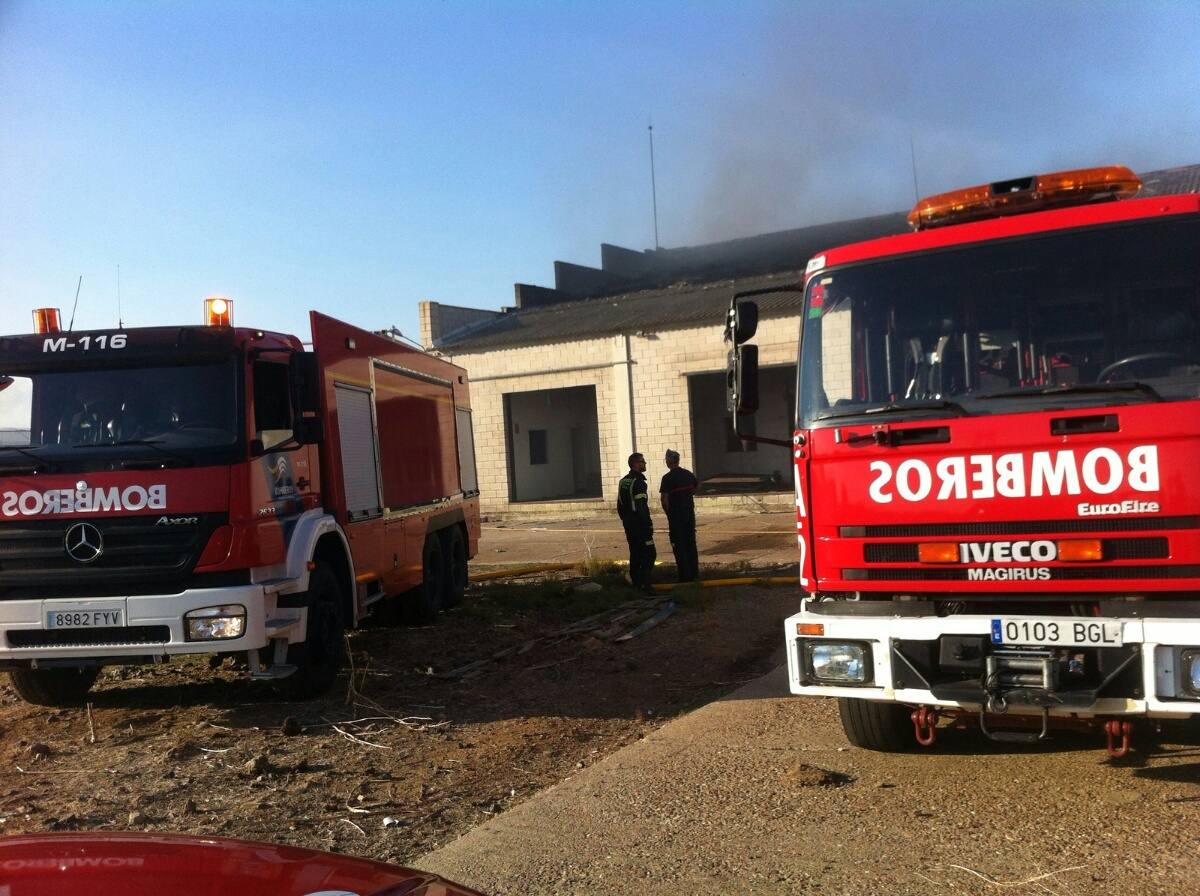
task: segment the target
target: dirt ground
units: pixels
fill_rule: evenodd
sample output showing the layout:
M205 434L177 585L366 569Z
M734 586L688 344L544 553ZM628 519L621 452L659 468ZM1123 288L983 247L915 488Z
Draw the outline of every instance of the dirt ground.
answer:
M354 671L322 702L287 703L266 683L244 681L228 668L211 671L200 661L105 671L86 709L50 710L28 706L0 684L0 834L50 830L140 830L181 831L283 842L402 863L423 854L611 753L665 722L767 671L780 642L780 623L797 605L793 589L752 587L679 591L674 613L629 641L614 640L667 607L666 599L649 606L618 587L563 595L561 583L474 588L463 605L426 628L367 628L350 636Z
M617 558L628 555L620 524L612 514L583 519L524 521L517 519L485 522L478 556L472 562L473 570L483 571L530 562L530 558L547 561L579 562L590 557ZM742 513L711 513L699 508L697 514L697 542L702 562L730 567L745 565L757 568L775 565L794 565L797 561L794 507ZM672 555L664 520L655 512L655 541L660 561L672 562Z

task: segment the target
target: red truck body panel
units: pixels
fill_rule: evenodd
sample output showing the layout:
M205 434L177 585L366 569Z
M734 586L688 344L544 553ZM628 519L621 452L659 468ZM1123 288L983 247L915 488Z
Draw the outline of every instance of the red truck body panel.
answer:
M885 424L884 434L945 426L950 432L946 443L898 448L876 443L873 426L854 425L811 430L803 455L813 516L813 576L817 590L841 591L906 589L933 592L976 591L1074 592L1194 590L1200 588L1200 529L1196 529L1196 495L1200 493L1200 436L1194 422L1195 402L1126 405L1116 410L1120 432L1051 437L1051 420L1095 416L1093 409ZM868 558L890 556L885 546L927 542L986 542L1009 537L1024 539L1109 538L1129 559L1114 559L1097 566L1051 560L1037 565L1049 571L1047 579L968 579L968 570L894 559L868 563ZM983 561L972 567L1012 569L1012 563ZM1129 509L1115 519L1113 504Z
M795 463L802 585L810 592L992 592L998 595L1160 592L1200 590L1200 465L1200 434L1196 414L1200 401L1124 404L1106 412L1116 415L1116 431L1053 436L1054 421L1097 415L1095 407L978 416L911 419L896 414L877 424L857 422L796 431ZM1200 213L1200 196L1183 195L1098 203L935 228L832 248L812 259L806 280L846 266L934 253L972 244ZM1006 570L990 573L920 562L898 547L926 542L959 543L1107 537L1110 549L1102 567L1055 560L1037 563L1046 578L1020 579L1010 560L992 561L969 557L971 567ZM898 450L890 434L942 428L946 437L932 444L906 444Z
M460 499L457 512L466 527L470 557L476 553L479 534L478 498L465 495L460 477L456 410L470 411L469 388L465 369L399 342L364 331L312 311L313 348L320 365L325 438L322 450L323 503L343 526L350 542L358 575L380 578L386 591L397 592L417 586L422 578L422 550L426 534L450 509L446 504L452 499ZM338 399L354 392L371 397L378 462L379 505L363 515L347 504L343 427Z
M1080 227L1100 226L1175 215L1200 213L1200 196L1189 194L1105 202L995 218L949 226L938 227L830 248L814 257L825 259L819 269L824 270L847 264L939 250L974 243L1022 237ZM817 272L812 269L809 278Z

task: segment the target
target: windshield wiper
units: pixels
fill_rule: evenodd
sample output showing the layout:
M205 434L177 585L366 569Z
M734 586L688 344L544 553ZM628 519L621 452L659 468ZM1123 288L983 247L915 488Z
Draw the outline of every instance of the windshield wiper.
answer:
M111 442L95 443L84 443L72 445L73 448L83 448L87 449L126 446L147 446L183 466L193 465L191 459L185 456L161 447L157 439L140 439L128 439Z
M864 409L858 408L831 409L821 414L815 418L820 420L858 416L872 416L907 412L912 411L951 411L955 416L970 416L970 412L959 403L947 400L918 400L904 403L892 403Z
M47 471L52 470L52 465L43 459L36 456L33 452L35 450L33 447L27 448L16 446L0 446L0 451L9 451L18 452L33 461L36 466L34 469L41 469Z
M1162 395L1149 384L1138 381L1119 381L1110 383L1088 383L1056 385L973 395L973 399L980 400L1050 396L1070 394L1105 394L1125 392L1135 392L1140 393L1157 402L1165 401Z

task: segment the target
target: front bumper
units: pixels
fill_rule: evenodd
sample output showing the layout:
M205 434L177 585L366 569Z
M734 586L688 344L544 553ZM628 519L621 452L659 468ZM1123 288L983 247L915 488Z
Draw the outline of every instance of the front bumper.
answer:
M11 666L43 661L111 659L113 663L140 661L177 655L237 652L264 648L271 639L304 640L305 611L294 607L278 607L276 595L260 585L241 585L228 587L192 589L169 595L143 595L122 597L14 600L0 601L0 664ZM246 628L239 638L193 642L186 639L184 618L188 611L222 605L240 605L246 608ZM46 621L49 614L67 607L73 610L90 606L100 609L121 608L124 625L115 628L49 629Z
M802 611L785 621L790 692L799 695L846 697L980 712L985 706L986 655L996 649L989 644L993 615L907 616L843 615ZM1122 647L1109 649L1067 648L1096 668L1092 681L1077 686L1065 681L1054 688L1013 688L1005 702L1007 712L1040 715L1044 710L1057 717L1142 716L1161 718L1186 718L1200 714L1200 696L1190 698L1180 683L1179 648L1200 647L1200 619L1087 617L1087 621L1120 624ZM804 658L804 645L823 640L867 644L870 656L866 682L855 685L838 685L816 682ZM937 658L946 656L939 649L943 637L975 636L983 646L980 671L946 670ZM822 636L798 635L798 625L824 624Z

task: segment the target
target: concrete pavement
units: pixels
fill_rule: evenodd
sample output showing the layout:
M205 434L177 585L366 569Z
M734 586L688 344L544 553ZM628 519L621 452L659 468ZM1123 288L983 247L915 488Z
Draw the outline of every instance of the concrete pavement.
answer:
M969 733L946 733L938 752L909 755L874 754L846 747L833 702L787 698L782 668L729 696L686 715L419 860L418 865L498 896L545 894L729 894L762 893L883 894L1050 894L1195 892L1200 866L1193 833L1200 818L1200 752L1193 743L1167 747L1144 763L1119 766L1107 762L1098 740L1067 736L1043 748L998 748Z

